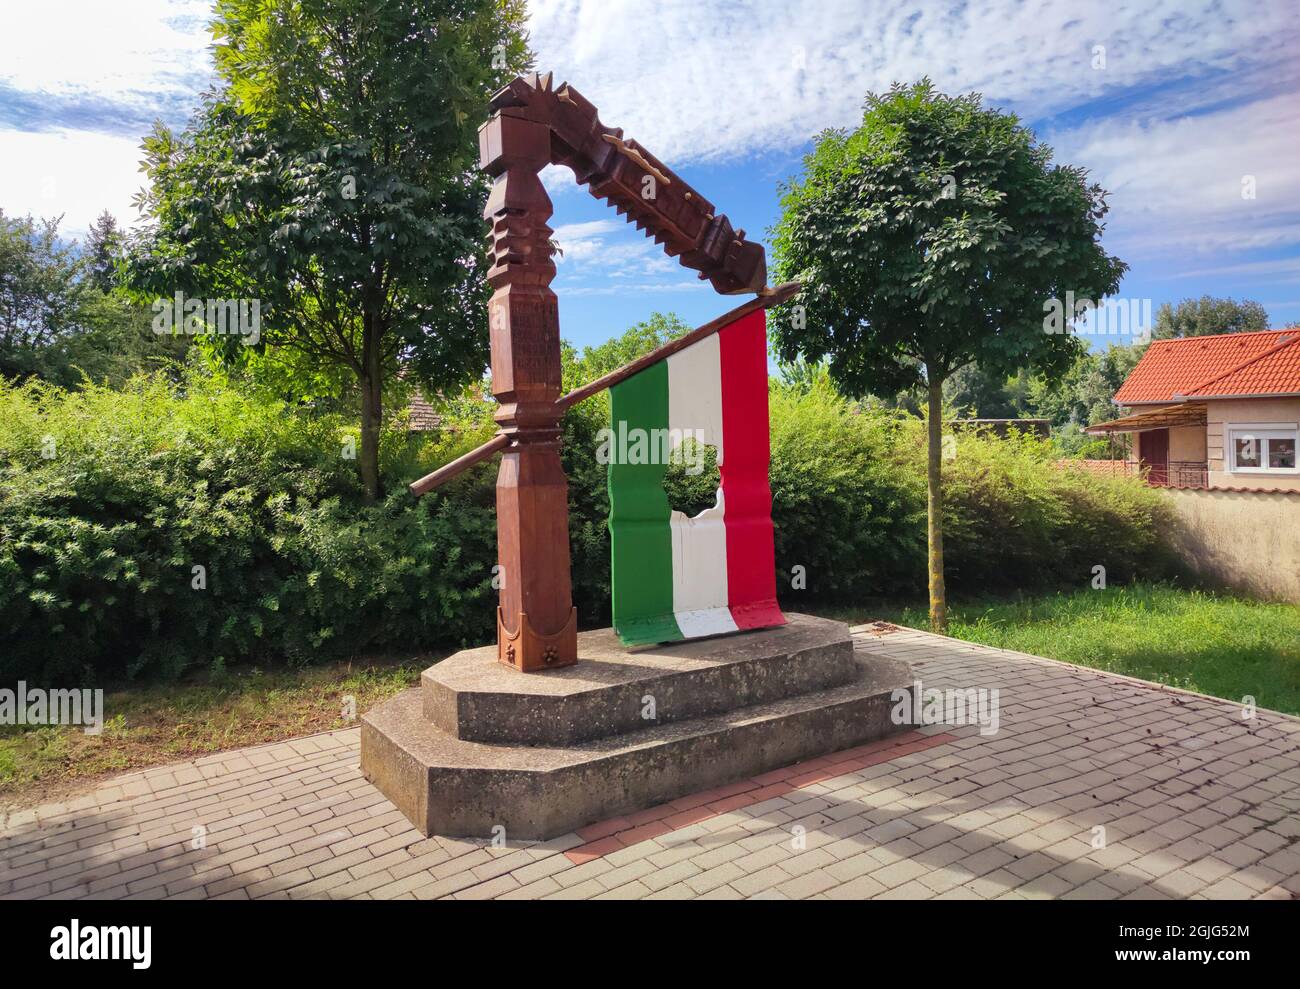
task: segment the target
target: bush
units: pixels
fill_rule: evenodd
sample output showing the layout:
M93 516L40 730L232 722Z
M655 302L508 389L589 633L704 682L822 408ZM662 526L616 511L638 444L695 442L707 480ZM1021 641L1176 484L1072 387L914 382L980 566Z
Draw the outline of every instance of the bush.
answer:
M956 457L944 463L945 545L948 579L954 588L971 591L993 588L1080 586L1091 579L1093 566L1105 566L1108 580L1127 581L1138 575L1166 578L1174 573L1173 556L1162 550L1157 533L1169 531L1174 514L1160 493L1131 478L1102 476L1056 467L1052 445L1027 433L1014 433L1004 440L986 432L965 432L956 437ZM907 461L921 467L925 441L920 422L908 429L913 454Z
M894 410L858 407L838 395L823 375L799 386L773 385L770 398L773 490L779 590L789 589L791 566L805 565L808 595L784 591L784 602L792 607L808 597L844 601L865 596L904 596L924 593L926 585L926 434L924 421ZM1058 469L1050 443L1023 432L1002 440L988 432L964 432L956 437L955 456L943 462L945 568L950 588L973 593L986 589L1076 586L1091 579L1093 565L1106 566L1108 580L1123 582L1140 575L1160 579L1177 573L1176 561L1159 536L1173 525L1172 511L1159 493L1128 477L1109 477Z
M918 491L915 477L900 468L897 446L904 422L887 413L863 412L841 397L823 374L807 388L773 385L770 390L771 479L779 592L792 605L807 597L845 599L857 596L915 592L924 582L926 550L924 481ZM803 566L807 593L792 588L795 566Z
M249 397L221 381L191 376L181 392L157 378L137 378L121 393L94 386L70 393L39 384L0 387L0 678L75 679L91 669L108 676L175 675L192 666L266 657L304 663L361 649L480 640L491 631L491 564L495 556L493 474L482 467L418 503L399 484L378 506L363 506L354 464L342 455L352 429L339 417L299 415L277 403ZM460 433L412 442L396 430L384 437L386 464L405 463L411 475L458 455L487 435L480 424Z
M308 663L369 650L411 650L488 641L494 629L495 465L483 464L417 501L404 483L482 442L493 430L489 406L478 400L453 400L442 411L451 429L434 436L408 436L399 422L382 437L381 454L390 494L378 505L364 506L355 463L342 454L355 432L350 417L296 408L193 371L178 386L159 376L137 378L121 391L90 385L73 393L37 383L0 386L0 681L85 682L88 677L173 677L192 667L218 668L241 661ZM859 408L817 377L799 384L771 386L771 467L779 592L788 608L873 595L917 595L925 586L924 430L920 422L902 413ZM1079 586L1100 563L1111 581L1166 576L1171 563L1161 541L1169 516L1159 494L1133 480L1056 469L1044 442L962 434L955 459L945 463L948 571L954 588ZM608 399L600 395L571 410L564 423L574 598L584 627L610 621L607 470L596 462L597 431L608 422ZM682 497L700 499L698 478L685 477ZM794 567L804 567L806 590L791 587Z

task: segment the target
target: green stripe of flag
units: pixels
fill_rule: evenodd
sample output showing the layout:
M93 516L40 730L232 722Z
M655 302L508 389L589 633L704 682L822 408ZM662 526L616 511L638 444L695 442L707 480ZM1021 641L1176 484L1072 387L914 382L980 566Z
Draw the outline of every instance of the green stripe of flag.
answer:
M611 507L609 525L616 538L612 538L612 606L614 623L625 643L636 644L677 640L683 637L674 619L672 541L669 502L663 486L666 463L626 464L612 458L608 478ZM669 426L669 370L667 361L661 361L611 388L611 425L616 432L624 421L628 432L641 428L648 437Z

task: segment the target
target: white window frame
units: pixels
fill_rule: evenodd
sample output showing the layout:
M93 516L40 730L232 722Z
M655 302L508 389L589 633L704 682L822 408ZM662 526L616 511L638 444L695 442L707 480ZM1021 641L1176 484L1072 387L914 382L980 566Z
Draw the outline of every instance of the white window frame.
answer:
M1226 425L1225 450L1225 461L1228 472L1242 474L1300 475L1300 457L1297 458L1297 466L1293 468L1274 468L1268 466L1269 439L1292 439L1300 450L1300 423L1291 422L1287 423L1230 423ZM1252 437L1260 442L1260 467L1239 466L1236 461L1237 457L1236 440Z

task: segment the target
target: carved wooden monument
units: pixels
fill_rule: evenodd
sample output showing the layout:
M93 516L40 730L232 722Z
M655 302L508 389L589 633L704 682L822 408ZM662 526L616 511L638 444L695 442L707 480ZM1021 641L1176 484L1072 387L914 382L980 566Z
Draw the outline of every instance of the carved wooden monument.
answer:
M567 83L554 90L550 74L516 79L491 100L492 117L480 130L481 165L494 179L485 214L490 223L491 268L487 277L494 291L489 305L492 379L500 433L490 442L410 486L418 495L496 452L504 450L497 485L498 562L503 579L497 616L499 660L523 672L557 668L577 662L577 624L570 583L566 480L560 460L560 420L568 406L617 383L728 326L749 313L785 301L798 290L797 284L767 289L764 247L749 240L705 199L647 150L599 121L596 109ZM560 343L557 300L549 285L556 274L549 222L553 207L538 174L548 164L565 165L597 197L603 199L724 295L753 292L759 297L666 347L568 396L561 396Z
M795 295L798 284L767 288L764 252L650 152L599 122L595 108L570 87L536 75L515 80L492 99L492 117L479 133L482 164L495 180L485 213L491 225L491 366L499 432L492 440L410 486L417 495L501 451L497 490L498 551L502 577L495 646L460 651L425 670L418 686L381 703L362 718L361 767L365 775L425 834L547 839L582 826L881 737L900 727L890 716L895 695L913 690L911 670L897 659L860 657L845 624L781 612L776 602L768 452L765 309ZM549 163L569 166L577 178L723 294L754 293L754 299L598 380L561 396L560 344L548 198L538 173ZM579 632L571 598L566 481L560 458L560 421L567 407L610 388L613 425L664 436L665 450L688 428L716 449L721 481L714 506L691 518L671 510L663 486L665 458L609 460L614 628Z

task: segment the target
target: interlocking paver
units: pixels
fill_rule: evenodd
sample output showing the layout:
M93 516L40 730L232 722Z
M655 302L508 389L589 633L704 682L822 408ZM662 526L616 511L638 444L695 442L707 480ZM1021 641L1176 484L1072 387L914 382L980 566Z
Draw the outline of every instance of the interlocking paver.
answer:
M1244 722L1238 706L1121 677L909 630L877 634L863 626L856 631L861 650L906 659L927 687L998 687L1001 730L986 736L974 725L933 725L590 826L553 840L492 848L487 840L424 838L359 774L357 728L266 745L117 777L61 802L0 813L0 898L372 897L377 898L942 898L1298 898L1300 890L1300 720L1265 711ZM206 847L191 847L201 825Z

